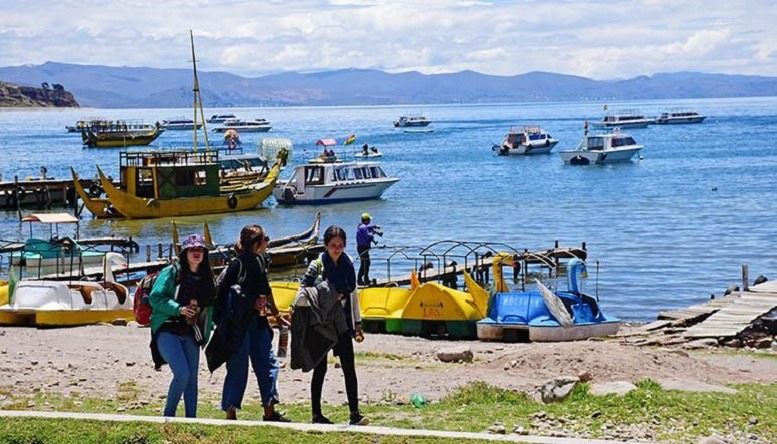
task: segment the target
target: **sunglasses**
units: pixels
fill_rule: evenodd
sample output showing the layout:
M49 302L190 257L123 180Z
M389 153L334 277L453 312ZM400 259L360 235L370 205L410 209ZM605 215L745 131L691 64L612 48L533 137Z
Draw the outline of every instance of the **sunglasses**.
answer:
M260 241L268 242L270 241L270 237L266 235L264 235L263 239L261 236L257 236L255 239L256 242L262 242Z

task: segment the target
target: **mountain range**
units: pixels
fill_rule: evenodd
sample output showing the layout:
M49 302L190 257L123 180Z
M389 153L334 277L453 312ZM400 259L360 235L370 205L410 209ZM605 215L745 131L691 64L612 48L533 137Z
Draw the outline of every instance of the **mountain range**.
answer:
M621 80L598 80L577 76L544 72L533 72L512 76L498 76L466 71L456 73L427 75L417 72L389 73L377 70L345 69L312 73L289 72L258 77L244 77L224 72L198 72L204 104L208 107L363 105L569 101L584 101L773 96L777 95L777 77L716 74L693 72L664 73ZM185 69L166 69L139 67L116 67L48 62L39 65L0 67L0 81L30 86L38 86L45 82L64 85L75 97L82 106L104 108L148 108L189 107L192 100L192 71Z

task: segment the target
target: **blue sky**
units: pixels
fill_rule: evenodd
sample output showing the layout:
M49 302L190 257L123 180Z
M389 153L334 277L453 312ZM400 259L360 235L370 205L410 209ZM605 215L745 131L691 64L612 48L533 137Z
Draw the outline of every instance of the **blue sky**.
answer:
M514 75L532 71L546 71L603 79L626 78L663 72L690 71L777 76L777 6L771 1L682 0L500 1L478 0L275 0L271 1L163 0L57 0L1 0L0 11L0 66L38 64L48 61L116 66L140 66L189 69L189 28L194 31L199 69L254 76L285 71L318 71L348 68L378 69L390 72L418 71L428 74L472 70L493 75Z

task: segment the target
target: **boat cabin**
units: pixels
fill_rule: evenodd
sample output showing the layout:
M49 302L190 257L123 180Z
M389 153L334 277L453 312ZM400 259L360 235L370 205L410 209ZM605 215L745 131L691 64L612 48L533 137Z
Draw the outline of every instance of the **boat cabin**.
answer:
M611 134L607 135L590 135L584 138L581 142L581 146L578 147L578 150L596 151L601 151L623 147L637 145L635 140L631 136L623 134Z
M200 151L154 151L120 152L120 175L121 187L130 194L137 197L167 200L182 197L218 196L220 192L220 164L217 150L204 150Z

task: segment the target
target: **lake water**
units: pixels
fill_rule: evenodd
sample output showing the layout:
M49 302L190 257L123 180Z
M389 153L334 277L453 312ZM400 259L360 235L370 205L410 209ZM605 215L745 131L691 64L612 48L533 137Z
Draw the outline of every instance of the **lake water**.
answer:
M272 108L229 109L241 118L266 118L274 125L270 134L240 134L247 151L263 136L288 137L294 141L294 163L319 154L314 141L331 136L342 142L350 133L357 136L355 147L367 142L384 152L383 169L402 178L381 200L314 207L279 207L271 200L261 209L243 213L185 218L188 222L208 221L215 240L221 244L235 240L242 225L259 222L274 238L307 229L317 209L323 211L323 225L340 224L353 236L362 212L370 212L386 232L382 241L389 245L424 245L444 239L501 242L520 250L552 248L555 239L565 246L579 246L586 241L589 254L589 290L594 290L594 259L599 261L598 289L605 312L631 320L651 320L659 310L685 307L720 294L730 284L739 282L741 264L749 264L751 279L760 274L777 279L777 256L773 249L777 232L777 210L773 193L777 190L777 98L610 102L609 109L636 108L653 117L668 107L691 107L710 117L701 125L654 126L629 131L644 146L642 161L612 166L565 166L556 154L533 157L497 157L491 150L511 125L539 124L561 141L555 150L574 148L582 135L583 121L601 119L602 103L566 103L376 107ZM190 114L190 110L159 109L105 110L0 110L0 170L5 180L37 174L40 166L45 164L51 177L67 177L71 165L85 178L95 174L95 164L116 176L119 149L82 149L79 134L67 134L63 127L87 116L153 121ZM81 221L81 236L132 235L142 244L170 243L170 220L94 220L86 214ZM434 121L434 133L410 134L395 130L391 124L399 115L421 113ZM20 229L15 213L0 213L0 239L26 239L27 228ZM166 132L156 143L162 145L191 140L190 132ZM352 238L347 250L355 257L355 243ZM374 265L373 277L380 275L380 266Z

